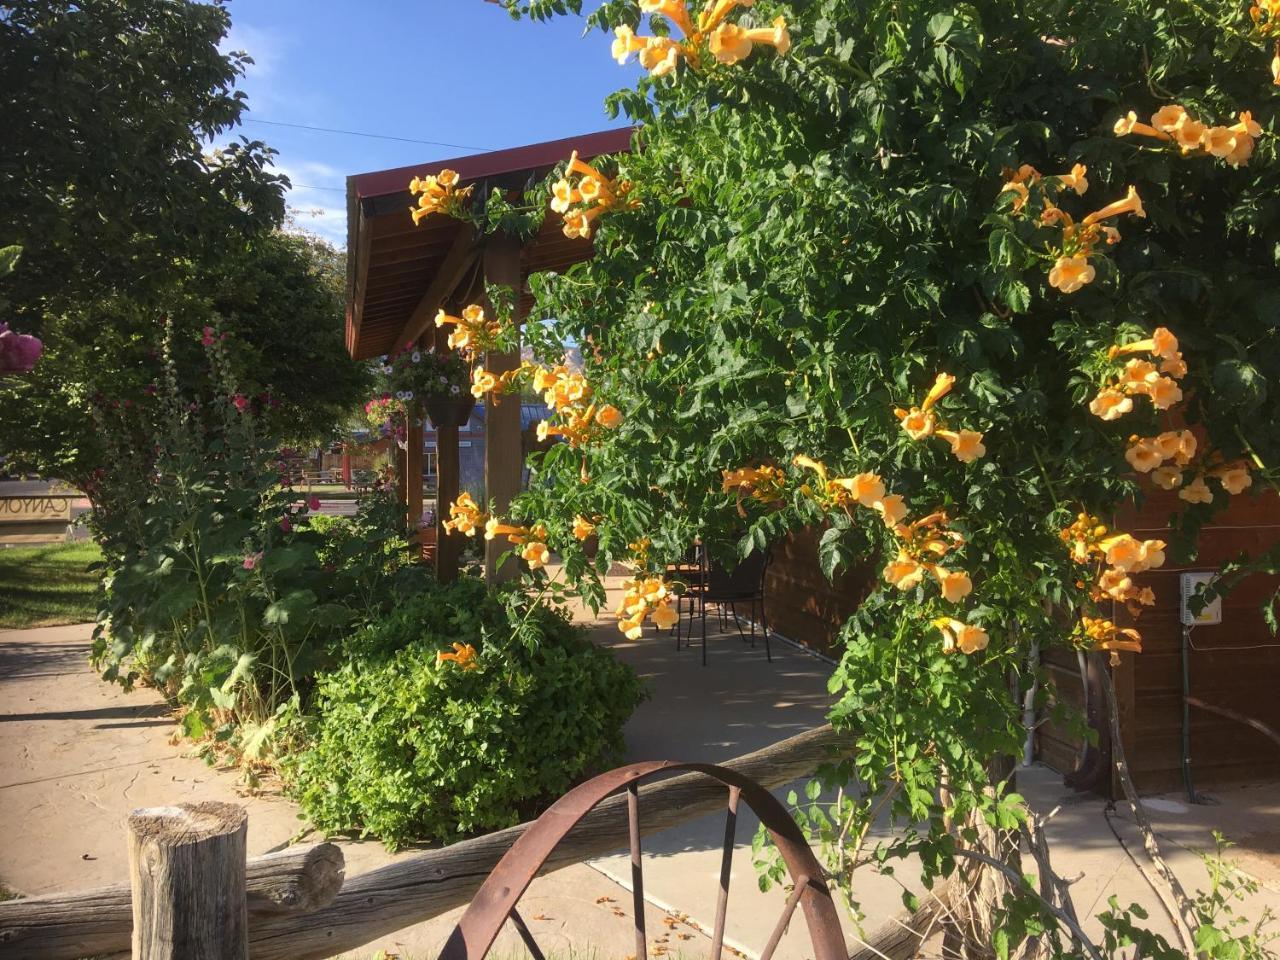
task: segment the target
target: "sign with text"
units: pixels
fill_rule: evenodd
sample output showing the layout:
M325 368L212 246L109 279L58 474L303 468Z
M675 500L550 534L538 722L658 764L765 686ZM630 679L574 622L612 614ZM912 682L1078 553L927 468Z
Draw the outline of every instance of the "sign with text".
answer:
M25 523L59 521L70 522L72 515L72 498L60 496L35 496L0 497L0 523Z

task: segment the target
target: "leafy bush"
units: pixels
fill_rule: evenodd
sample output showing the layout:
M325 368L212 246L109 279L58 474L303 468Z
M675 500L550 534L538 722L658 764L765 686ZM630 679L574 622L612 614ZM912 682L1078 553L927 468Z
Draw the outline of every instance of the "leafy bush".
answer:
M352 635L343 647L343 665L318 677L313 716L301 722L312 746L285 762L288 787L318 828L377 836L392 848L414 840L449 840L463 834L509 826L531 811L536 801L562 793L576 780L617 755L622 747L621 727L644 695L634 672L588 641L583 630L547 607L487 593L481 580L464 579L409 599L383 619ZM477 651L470 664L439 659L457 644Z

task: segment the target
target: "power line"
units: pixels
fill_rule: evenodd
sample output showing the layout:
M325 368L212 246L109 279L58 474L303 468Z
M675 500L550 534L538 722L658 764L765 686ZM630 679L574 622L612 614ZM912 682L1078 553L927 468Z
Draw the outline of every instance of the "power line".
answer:
M244 117L242 121L247 122L343 135L444 147L482 152L490 152L493 148L472 146L431 140L427 140L332 128L303 124L268 120L249 117Z
M347 191L343 188L321 186L298 183L291 183L291 187L325 191L345 193Z

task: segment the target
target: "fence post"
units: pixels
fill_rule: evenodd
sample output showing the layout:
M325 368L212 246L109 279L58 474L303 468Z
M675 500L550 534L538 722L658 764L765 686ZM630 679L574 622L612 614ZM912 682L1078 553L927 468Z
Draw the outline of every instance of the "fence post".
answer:
M197 803L136 810L128 819L129 849L133 921L132 960L249 960L246 894L246 852L247 812L238 805L216 802Z

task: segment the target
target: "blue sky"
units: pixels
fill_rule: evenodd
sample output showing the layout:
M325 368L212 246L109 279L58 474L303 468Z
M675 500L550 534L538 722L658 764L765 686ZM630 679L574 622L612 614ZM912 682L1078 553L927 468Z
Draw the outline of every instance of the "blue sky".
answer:
M609 57L610 37L597 31L582 39L583 21L572 16L543 24L512 21L501 7L479 0L231 0L228 5L233 25L224 49L245 49L256 61L238 87L248 95L249 111L239 133L278 149L277 167L295 183L288 199L298 226L343 245L345 237L344 182L349 174L445 159L474 152L554 139L623 125L604 113L604 96L633 81L635 67L621 68ZM309 125L459 145L445 146L324 133L254 121Z

